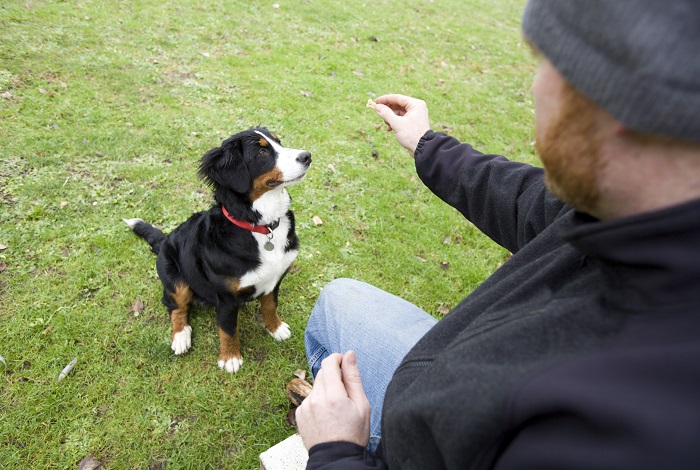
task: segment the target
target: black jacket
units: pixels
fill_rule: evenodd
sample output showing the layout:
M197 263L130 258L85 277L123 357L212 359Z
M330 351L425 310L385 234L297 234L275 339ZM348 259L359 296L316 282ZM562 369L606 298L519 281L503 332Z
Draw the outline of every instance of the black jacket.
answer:
M372 459L360 447L345 443L325 443L310 449L309 469L375 468L436 469L446 468L587 469L700 468L700 200L653 213L603 222L579 213L554 198L545 187L542 170L492 155L484 155L444 134L427 132L415 152L418 175L435 194L458 210L493 240L514 253L513 257L447 315L408 353L391 381L384 402L380 458Z

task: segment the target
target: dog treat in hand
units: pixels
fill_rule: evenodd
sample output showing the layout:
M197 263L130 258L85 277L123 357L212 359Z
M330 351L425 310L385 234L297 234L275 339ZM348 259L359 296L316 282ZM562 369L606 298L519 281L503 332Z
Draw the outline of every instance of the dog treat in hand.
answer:
M375 103L371 98L367 100L366 107L374 109L376 109L376 107L377 103Z

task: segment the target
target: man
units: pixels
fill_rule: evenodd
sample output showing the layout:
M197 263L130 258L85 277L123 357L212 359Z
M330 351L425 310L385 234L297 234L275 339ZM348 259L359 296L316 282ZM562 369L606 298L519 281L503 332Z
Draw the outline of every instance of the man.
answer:
M297 411L298 429L310 453L308 468L534 468L700 468L700 134L700 4L692 0L636 2L531 0L524 13L523 32L541 59L532 87L535 105L537 149L545 170L483 154L447 135L430 131L426 103L399 94L378 97L376 111L415 158L418 175L435 194L456 208L495 241L514 253L512 258L439 322L409 303L358 281L336 280L324 289L310 318L305 340L310 367L315 375L314 389Z

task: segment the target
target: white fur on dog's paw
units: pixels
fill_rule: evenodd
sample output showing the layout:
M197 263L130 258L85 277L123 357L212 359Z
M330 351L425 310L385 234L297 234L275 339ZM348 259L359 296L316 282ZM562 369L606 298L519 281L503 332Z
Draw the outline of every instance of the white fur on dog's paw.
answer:
M291 337L291 330L289 326L286 322L282 322L278 329L273 333L268 330L268 333L277 341L283 341Z
M183 354L189 350L191 346L191 333L192 329L190 325L186 325L183 330L175 334L173 338L171 348L174 352L175 355L179 355Z
M230 373L237 373L241 366L242 366L243 362L242 358L233 357L225 361L220 359L218 362L219 369L223 369Z

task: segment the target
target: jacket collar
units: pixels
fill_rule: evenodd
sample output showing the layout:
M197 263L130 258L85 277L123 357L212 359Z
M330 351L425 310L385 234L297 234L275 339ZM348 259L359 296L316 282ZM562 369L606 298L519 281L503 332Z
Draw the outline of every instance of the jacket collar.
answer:
M605 297L609 301L624 309L644 310L675 306L700 305L700 199L654 212L602 222L582 213L573 213L571 225L563 231L562 237L578 249L601 263L606 281Z

